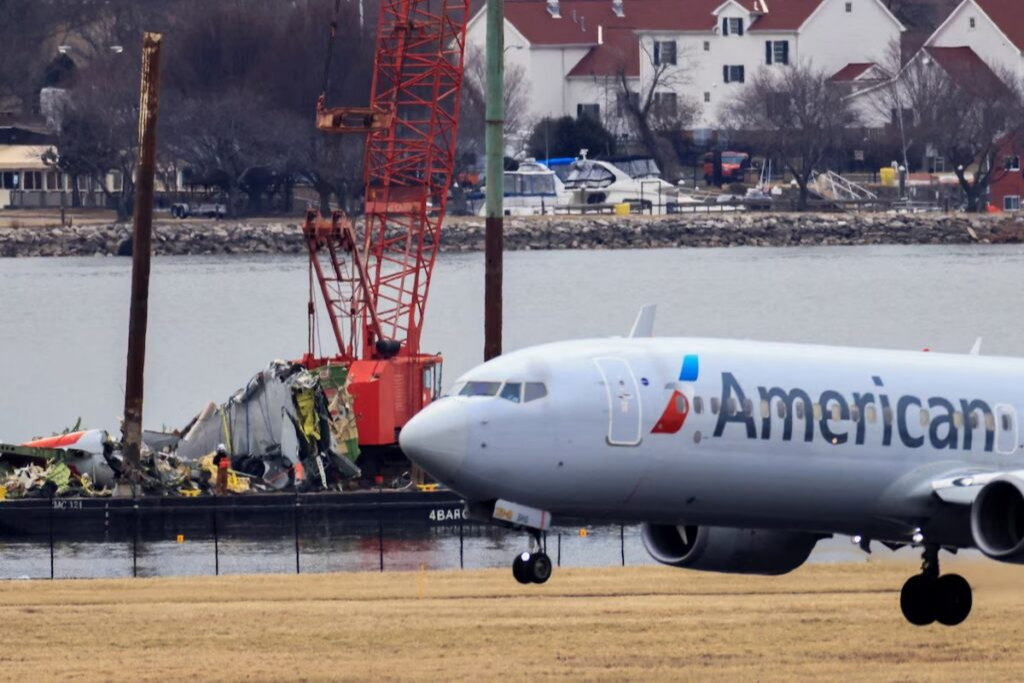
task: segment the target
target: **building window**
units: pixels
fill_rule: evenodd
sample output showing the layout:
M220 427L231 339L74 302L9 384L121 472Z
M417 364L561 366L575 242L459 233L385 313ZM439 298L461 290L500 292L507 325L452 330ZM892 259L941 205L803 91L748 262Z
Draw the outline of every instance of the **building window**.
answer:
M19 189L19 175L15 172L10 171L0 174L0 188L7 189Z
M600 104L577 104L577 119L590 118L593 120L600 120Z
M853 3L851 2L846 2L845 5L845 9L846 13L852 13L853 7Z
M1018 155L1007 156L1004 165L1004 170L1014 172L1021 171L1020 156Z
M705 91L703 95L704 101L706 103L710 103L711 99L711 94L709 91Z
M654 65L676 65L676 41L656 41L654 44Z
M634 110L639 108L639 93L631 91L627 91L626 93L619 92L617 95L617 104L618 114L621 116L626 115L632 109Z
M44 188L42 184L42 174L39 172L34 172L30 171L24 173L24 190L43 190Z
M972 30L976 28L976 21L975 17L970 17L969 20L969 26Z
M742 36L744 31L743 18L722 18L722 35L724 36L733 35Z
M766 41L765 48L765 56L766 64L778 64L789 65L789 46L788 41Z
M675 92L655 92L653 100L654 110L659 115L667 117L674 117L677 112L677 96Z
M710 52L711 46L711 42L709 41L703 41L703 50L706 52Z
M1020 211L1020 196L1015 195L1004 196L1003 203L1003 211Z
M723 68L723 79L725 83L745 83L744 65L725 65Z

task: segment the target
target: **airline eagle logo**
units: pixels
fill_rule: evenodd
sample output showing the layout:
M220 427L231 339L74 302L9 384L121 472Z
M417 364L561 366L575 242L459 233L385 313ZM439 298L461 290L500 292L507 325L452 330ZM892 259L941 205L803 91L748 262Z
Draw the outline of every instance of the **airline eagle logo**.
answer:
M675 388L661 416L652 430L651 434L675 434L683 427L690 410L689 398L681 391ZM679 375L678 382L694 382L698 379L699 371L699 359L697 355L691 354L684 357Z

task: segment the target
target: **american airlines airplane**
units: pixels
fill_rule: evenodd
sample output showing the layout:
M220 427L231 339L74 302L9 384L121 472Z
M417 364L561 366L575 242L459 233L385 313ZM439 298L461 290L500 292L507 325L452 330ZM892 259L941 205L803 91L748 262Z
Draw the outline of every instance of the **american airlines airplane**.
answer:
M819 539L845 534L867 552L873 540L893 549L909 545L923 550L922 572L906 581L901 594L902 613L911 624L960 624L972 609L972 591L967 581L957 574L939 574L939 551L977 548L994 560L1024 564L1024 449L1017 411L1024 410L1024 360L980 356L980 343L963 355L692 338L652 338L654 306L643 307L628 337L552 343L509 353L465 373L447 396L424 409L401 432L400 443L408 457L465 498L469 516L531 532L530 550L514 558L513 575L522 583L544 583L553 566L543 547L543 532L558 517L642 523L642 539L652 558L666 565L708 571L779 576L803 565Z

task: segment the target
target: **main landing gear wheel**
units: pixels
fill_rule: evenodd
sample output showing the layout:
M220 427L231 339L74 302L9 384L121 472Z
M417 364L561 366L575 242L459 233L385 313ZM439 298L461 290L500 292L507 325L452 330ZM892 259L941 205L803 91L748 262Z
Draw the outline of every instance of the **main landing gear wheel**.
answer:
M900 603L903 614L909 623L919 626L925 626L937 621L942 625L953 626L962 623L970 613L973 603L971 586L962 576L955 574L939 576L938 546L926 546L922 568L922 573L907 580L902 589Z
M514 559L513 566L513 574L516 580L522 584L534 583L543 584L549 579L552 573L553 565L548 555L543 552L532 553L528 552L523 552Z

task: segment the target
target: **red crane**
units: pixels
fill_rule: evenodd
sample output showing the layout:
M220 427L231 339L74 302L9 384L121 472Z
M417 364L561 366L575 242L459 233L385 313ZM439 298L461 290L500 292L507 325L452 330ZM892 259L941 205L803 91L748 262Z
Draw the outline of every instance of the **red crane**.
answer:
M309 350L302 362L311 369L334 363L347 366L361 446L396 444L398 429L437 395L442 357L421 353L420 340L432 270L436 259L454 163L469 0L382 0L379 14L372 93L369 108L326 107L326 86L317 103L317 127L324 132L366 135L364 164L365 202L362 234L342 211L325 218L316 210L308 211L303 229L310 256ZM339 353L326 358L316 354L317 296L322 300ZM332 23L332 41L337 24Z

